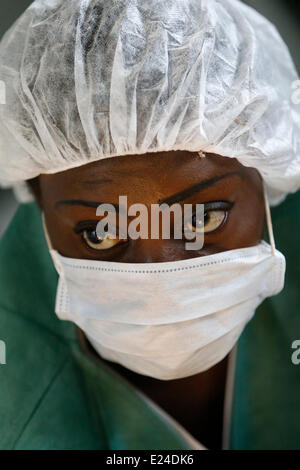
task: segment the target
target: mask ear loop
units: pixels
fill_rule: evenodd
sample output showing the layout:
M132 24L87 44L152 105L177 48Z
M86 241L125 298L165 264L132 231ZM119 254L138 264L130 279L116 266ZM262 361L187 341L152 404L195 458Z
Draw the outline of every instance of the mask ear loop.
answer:
M47 243L48 249L52 257L53 262L60 276L63 276L63 272L61 266L60 260L59 260L57 252L54 249L51 242L47 228L45 218L43 210L41 214L41 215L45 238Z
M273 230L271 215L269 203L267 195L265 182L263 180L263 185L264 199L265 207L266 219L268 231L272 253L275 254L276 247L275 246L275 242Z
M41 218L42 216L42 223L46 240L49 250L51 250L53 249L48 232L45 220L44 212L42 210Z

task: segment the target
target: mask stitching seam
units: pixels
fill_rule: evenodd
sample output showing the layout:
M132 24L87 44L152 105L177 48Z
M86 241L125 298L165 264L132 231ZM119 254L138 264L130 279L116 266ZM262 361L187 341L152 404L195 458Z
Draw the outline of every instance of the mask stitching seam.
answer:
M66 311L66 308L61 309L63 305L65 307L66 302L65 301L65 297L66 287L64 279L62 279L62 289L59 304L59 312Z
M250 255L246 255L236 258L227 258L223 260L208 262L186 267L173 268L169 268L157 270L129 270L113 268L95 267L86 265L82 266L69 264L65 262L61 263L65 266L69 268L80 269L85 269L99 271L121 272L128 273L158 273L171 272L187 270L195 269L200 267L204 267L223 263L233 261L237 261L257 256L251 254Z

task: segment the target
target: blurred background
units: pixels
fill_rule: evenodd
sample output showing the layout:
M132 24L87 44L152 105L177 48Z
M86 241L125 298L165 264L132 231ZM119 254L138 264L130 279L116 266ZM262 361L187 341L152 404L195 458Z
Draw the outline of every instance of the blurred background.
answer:
M300 40L300 4L299 0L246 0L243 2L256 9L276 25L279 31L289 48L299 72L300 72L300 54L299 50ZM17 18L32 2L32 0L1 0L0 35L0 39L5 32ZM1 237L13 215L16 209L18 204L12 191L0 189L0 237Z

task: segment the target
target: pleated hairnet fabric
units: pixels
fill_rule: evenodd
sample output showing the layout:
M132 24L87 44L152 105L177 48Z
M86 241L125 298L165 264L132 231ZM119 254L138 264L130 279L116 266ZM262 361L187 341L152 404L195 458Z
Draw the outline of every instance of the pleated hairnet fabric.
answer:
M108 157L175 150L204 151L237 158L242 164L256 168L265 180L271 204L279 203L287 193L296 191L300 186L300 106L292 98L293 88L298 76L287 47L274 26L254 10L236 0L36 0L6 33L0 44L0 80L6 84L6 104L0 104L0 180L3 185L16 185L41 174L55 173Z

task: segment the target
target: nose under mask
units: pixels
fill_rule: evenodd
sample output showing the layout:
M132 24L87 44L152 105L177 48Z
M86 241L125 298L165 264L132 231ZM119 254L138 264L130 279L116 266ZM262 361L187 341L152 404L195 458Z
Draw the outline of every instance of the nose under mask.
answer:
M231 351L258 306L265 298L279 293L284 286L285 258L275 247L269 207L265 193L266 216L270 242L262 241L256 246L178 261L154 263L130 263L76 259L65 257L52 248L44 218L43 223L49 251L59 276L56 299L55 312L60 319L72 321L81 328L95 349L103 358L118 363L135 372L163 380L183 378L205 371L219 362Z

